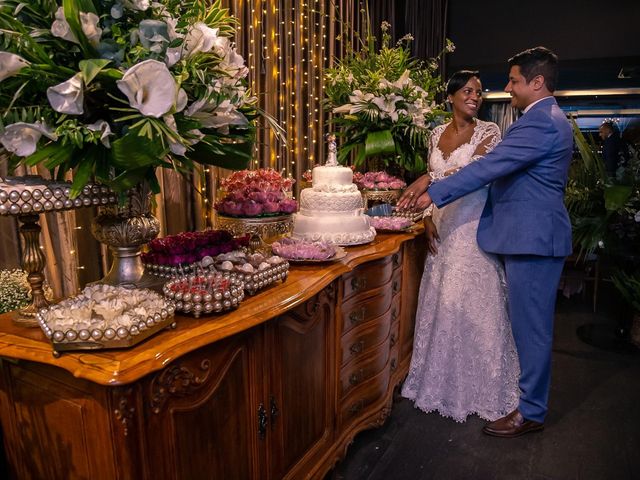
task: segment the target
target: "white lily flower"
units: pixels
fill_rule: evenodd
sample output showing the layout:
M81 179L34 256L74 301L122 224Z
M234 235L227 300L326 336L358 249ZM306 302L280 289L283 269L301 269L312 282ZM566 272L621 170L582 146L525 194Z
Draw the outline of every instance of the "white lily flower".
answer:
M90 44L95 47L99 44L102 33L102 29L100 29L98 25L99 21L99 17L95 14L91 12L88 13L80 12L79 17L80 17L81 27L82 30Z
M113 134L108 123L104 120L99 120L91 124L86 125L87 129L94 131L101 131L101 136L100 138L101 142L105 147L110 148L110 143L109 136Z
M0 142L7 151L21 157L26 157L35 153L37 147L37 143L40 139L42 134L54 141L58 139L55 133L45 124L38 122L32 124L23 122L18 122L6 126L4 132L0 137Z
M184 156L186 152L186 146L183 144L169 139L169 147L172 153L177 155ZM178 134L177 124L173 115L166 115L162 117L164 121L171 131Z
M191 56L200 52L205 53L211 51L215 44L218 37L219 28L212 29L202 22L197 22L189 30L184 40L183 48L187 57Z
M133 66L126 71L122 79L116 82L118 87L127 97L131 106L139 111L144 115L158 118L163 116L172 109L177 98L178 88L175 80L164 63L150 59L139 63Z
M124 7L131 10L145 11L149 8L151 4L150 0L120 0L123 6Z
M375 97L375 95L371 93L364 93L360 90L355 90L349 97L350 102L355 104L356 103L368 103L372 101Z
M245 78L248 74L248 68L245 66L243 57L234 50L236 49L230 48L227 52L226 56L222 60L219 65L220 69L225 72L231 77L236 78Z
M21 69L29 65L28 61L18 55L8 52L0 51L0 82L7 78L13 76L18 73Z
M636 223L640 223L640 210L636 212L634 216L634 219Z
M182 56L182 51L183 51L182 47L171 47L166 50L165 59L165 63L169 68L176 64L177 62L181 60Z
M162 21L150 19L147 19L140 22L137 32L140 42L143 46L145 48L155 53L161 53L169 42L169 36L168 27L166 23Z
M224 134L228 134L230 125L247 126L248 122L247 118L227 99L222 102L217 106L203 99L200 99L190 105L185 112L186 116L198 120L204 127L217 129Z
M55 36L74 43L79 43L77 39L71 30L70 26L68 23L64 14L64 10L61 5L57 10L55 14L55 19L51 27L51 33Z
M175 111L177 112L181 112L184 108L185 110L188 100L188 96L185 90L181 88L178 91L175 104Z
M335 108L331 111L334 113L351 113L351 109L355 106L353 105L348 103Z
M393 122L397 121L398 117L398 113L396 110L396 102L403 99L403 97L394 94L390 94L382 97L375 97L372 101L379 109L381 113L381 117L383 118L387 115Z
M405 86L411 83L410 75L410 71L408 69L403 72L403 74L392 84L396 89L401 89Z
M68 80L62 83L47 89L47 97L52 108L56 111L60 113L75 115L83 114L83 99L84 101L83 89L82 74L78 73Z

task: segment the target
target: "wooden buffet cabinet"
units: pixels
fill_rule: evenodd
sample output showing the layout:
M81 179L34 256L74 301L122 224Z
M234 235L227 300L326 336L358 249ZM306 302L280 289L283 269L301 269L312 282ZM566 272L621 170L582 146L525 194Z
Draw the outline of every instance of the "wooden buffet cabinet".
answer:
M282 479L323 478L341 457L358 432L383 423L390 411L394 390L407 373L411 354L415 309L424 256L421 235L406 233L395 235L379 235L371 245L348 248L348 255L340 261L320 266L292 266L288 280L245 300L239 309L221 316L200 318L178 317L178 328L163 332L128 350L66 353L56 360L41 332L13 326L7 313L0 317L0 411L6 455L12 477L22 479Z

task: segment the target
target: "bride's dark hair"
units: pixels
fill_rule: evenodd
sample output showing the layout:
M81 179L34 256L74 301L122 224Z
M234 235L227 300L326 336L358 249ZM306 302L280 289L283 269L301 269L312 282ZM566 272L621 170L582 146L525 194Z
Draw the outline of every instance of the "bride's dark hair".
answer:
M447 83L446 92L447 95L453 95L457 91L461 89L471 78L475 77L480 79L479 71L465 70L461 70L452 74Z

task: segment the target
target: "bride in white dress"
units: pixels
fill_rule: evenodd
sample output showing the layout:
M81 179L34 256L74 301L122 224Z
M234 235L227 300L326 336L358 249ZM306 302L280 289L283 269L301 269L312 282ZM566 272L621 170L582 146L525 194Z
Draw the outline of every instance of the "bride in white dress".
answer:
M429 254L426 260L420 290L410 371L402 389L402 395L414 401L415 406L427 412L436 411L459 422L465 421L468 415L475 414L491 422L517 408L519 395L518 386L519 364L508 316L504 270L498 258L479 249L476 239L477 227L487 198L488 186L467 195L440 209L433 207L431 218L425 217ZM475 119L482 102L482 89L477 72L461 71L453 75L447 85L448 101L453 105L453 118L451 122L435 128L432 134L428 173L434 180L450 174L491 150L500 140L500 133L496 124Z

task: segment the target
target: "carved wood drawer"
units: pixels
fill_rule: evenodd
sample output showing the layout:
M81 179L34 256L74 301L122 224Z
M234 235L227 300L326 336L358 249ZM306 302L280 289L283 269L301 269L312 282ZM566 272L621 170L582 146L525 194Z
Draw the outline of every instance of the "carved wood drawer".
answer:
M389 361L390 349L385 347L384 344L374 351L374 354L348 365L340 370L340 389L339 396L343 397L356 387L362 384L383 370Z
M343 365L349 362L364 357L367 352L376 347L388 337L391 327L391 308L385 314L359 327L355 327L341 337L341 364Z
M380 288L377 295L363 299L356 297L342 306L342 330L343 334L355 327L362 325L383 314L390 308L393 296L393 291L385 286Z
M388 283L391 279L393 271L393 266L392 255L379 260L373 261L356 268L351 272L347 273L342 277L343 287L343 301L346 301L355 295L364 293Z
M356 420L361 414L372 412L367 407L382 399L385 395L389 386L389 382L391 373L389 368L384 368L380 373L352 389L350 393L340 402L341 404L339 416L342 426Z

